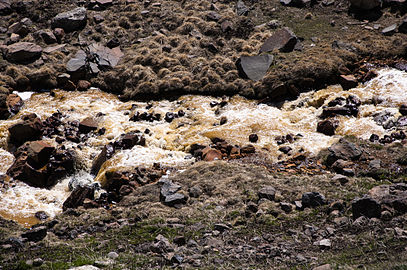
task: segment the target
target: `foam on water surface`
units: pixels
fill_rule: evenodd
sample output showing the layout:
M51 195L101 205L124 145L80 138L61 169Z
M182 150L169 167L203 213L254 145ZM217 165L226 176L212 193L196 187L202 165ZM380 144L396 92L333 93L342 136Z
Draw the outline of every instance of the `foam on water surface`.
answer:
M253 144L257 149L269 155L271 160L276 161L281 154L275 138L280 135L293 134L301 134L300 138L288 146L293 147L293 152L304 151L314 155L335 142L343 135L354 135L367 139L373 132L381 136L387 132L373 121L373 117L376 113L387 110L397 115L399 105L407 102L407 76L405 72L389 69L379 70L379 76L366 84L344 92L340 86L333 86L314 92L303 93L296 100L284 103L281 108L260 104L253 100L249 100L239 96L231 97L228 101L228 105L222 108L209 106L211 101L221 101L221 99L203 96L183 96L175 101L155 101L150 103L130 101L120 102L115 95L104 93L96 89L92 89L85 92L66 92L55 89L53 97L48 93L34 94L28 99L19 114L8 120L0 121L0 174L4 174L15 158L6 151L7 145L8 128L20 120L23 114L35 113L43 120L59 110L65 117L64 121L80 120L102 114L98 119L99 127L105 127L106 133L102 136L92 137L80 144L66 142L65 147L74 149L78 154L81 172L63 180L50 190L38 189L19 183L14 187L1 191L0 198L0 215L29 224L34 223L33 214L38 211L45 211L51 216L60 212L63 202L69 194L67 183L73 178L89 182L94 179L88 173L94 158L107 143L117 140L121 134L138 129L142 133L147 129L151 130L149 134L144 134L146 141L146 147L136 146L128 150L118 151L103 167L96 180L100 180L105 172L113 169L126 170L139 166L148 167L156 163L181 169L195 161L187 156L190 145L195 143L209 144L211 138L219 137L233 144L243 146L249 144L248 138L250 134L255 133L259 136L259 141ZM362 101L358 117L336 116L340 123L336 133L340 136L327 136L316 132L316 127L324 106L337 97L346 97L354 94ZM142 121L134 122L128 120L134 112L160 113L163 119L166 112L177 112L182 109L186 115L168 123L164 120L151 122ZM375 98L383 99L376 107L370 101ZM227 122L223 125L219 124L221 117L227 117Z

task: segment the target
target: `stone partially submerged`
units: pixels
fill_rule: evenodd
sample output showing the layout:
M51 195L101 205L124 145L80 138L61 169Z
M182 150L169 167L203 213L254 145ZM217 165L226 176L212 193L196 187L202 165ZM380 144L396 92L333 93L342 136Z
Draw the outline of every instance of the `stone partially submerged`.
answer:
M241 76L241 77L248 78L255 81L261 80L264 77L273 61L273 56L268 54L263 54L265 55L249 56L241 56L238 60L236 64L238 69Z

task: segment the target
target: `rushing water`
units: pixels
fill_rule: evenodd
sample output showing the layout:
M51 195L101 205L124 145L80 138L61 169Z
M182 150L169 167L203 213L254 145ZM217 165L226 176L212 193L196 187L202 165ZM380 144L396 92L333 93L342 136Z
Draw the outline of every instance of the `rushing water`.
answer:
M119 101L116 96L93 89L86 92L68 92L57 90L53 96L48 93L34 94L25 101L25 105L19 113L11 119L0 122L0 174L4 174L15 159L7 150L8 127L18 122L22 115L29 113L35 113L43 120L58 111L66 116L65 120L81 120L90 116L94 117L98 113L104 113L103 117L98 118L99 126L107 129L103 136L92 137L79 145L72 142L65 143L66 147L72 147L78 154L81 164L76 174L60 181L56 186L49 190L30 187L23 183L18 183L13 187L0 191L0 215L27 225L38 222L33 216L36 211L45 211L52 217L61 211L62 202L69 196L68 182L74 177L86 182L99 181L104 177L104 171L111 169L129 169L138 166L150 166L154 163L180 168L184 167L193 162L188 153L189 146L194 143L209 144L212 137L221 137L230 143L243 146L249 143L248 138L250 134L256 133L260 139L254 144L257 150L269 155L270 159L276 161L281 154L274 138L279 135L299 134L303 136L290 145L294 152L303 151L314 154L334 143L342 135L355 135L366 139L373 133L382 136L387 132L373 121L373 115L384 110L397 114L399 105L407 102L407 73L389 69L379 71L379 76L366 84L344 92L340 86L332 86L319 91L301 94L297 100L287 102L280 108L272 107L238 96L231 97L228 101L228 105L216 112L218 107L211 107L210 102L216 100L220 103L221 99L201 96L183 96L175 101L157 101L150 103L152 108L146 109L147 103L130 101L126 102ZM315 132L323 106L337 97L346 97L354 94L362 101L358 117L336 116L340 123L336 132L339 136L328 136ZM115 140L123 133L135 130L143 131L148 129L152 132L146 136L146 147L136 146L131 149L118 152L104 165L101 173L94 180L89 172L93 159L107 143ZM129 121L129 117L135 112L154 112L163 115L167 112L176 112L183 109L185 115L168 124L165 120L150 122L143 121L137 122ZM227 117L227 124L218 125L222 116ZM372 100L382 99L379 105L374 105Z

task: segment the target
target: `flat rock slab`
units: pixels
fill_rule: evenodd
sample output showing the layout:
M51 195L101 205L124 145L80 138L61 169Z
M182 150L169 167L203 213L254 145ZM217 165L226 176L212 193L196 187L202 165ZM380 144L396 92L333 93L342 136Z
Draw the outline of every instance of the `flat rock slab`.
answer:
M40 57L42 52L42 48L40 46L33 43L27 42L19 42L11 45L7 46L6 53L6 59L12 62L26 62L33 61Z
M289 52L293 51L297 43L297 38L295 34L288 28L283 28L281 29L276 31L271 37L267 39L261 47L260 49L260 53L265 52L270 52L276 49L282 52Z
M82 7L79 7L72 10L65 12L59 14L53 18L51 24L52 28L61 28L65 30L63 31L70 32L75 31L81 29L86 25L87 19L87 13L86 8Z
M273 56L268 54L263 54L265 55L249 56L241 56L238 60L236 64L240 74L243 77L248 78L254 81L257 81L262 79L266 74L273 60Z

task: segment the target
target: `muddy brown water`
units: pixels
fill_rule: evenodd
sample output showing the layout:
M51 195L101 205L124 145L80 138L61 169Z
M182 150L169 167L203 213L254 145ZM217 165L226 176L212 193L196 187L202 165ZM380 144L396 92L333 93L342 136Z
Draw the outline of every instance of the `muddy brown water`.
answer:
M52 96L48 93L28 95L22 110L11 119L0 121L0 174L4 174L15 159L7 150L8 127L18 122L22 115L29 113L35 113L43 120L58 110L66 116L65 120L80 120L103 112L104 116L98 118L99 128L104 127L106 131L105 135L92 137L80 145L67 141L66 147L75 149L79 158L77 173L62 180L50 190L35 188L19 182L7 189L0 190L0 216L14 220L26 226L39 222L33 215L38 211L45 211L52 217L61 212L62 203L69 195L68 183L73 178L84 182L103 181L105 172L111 170L123 170L141 166L150 166L157 163L181 169L195 162L188 154L189 146L194 143L209 144L211 138L220 137L233 144L243 146L250 143L248 139L250 134L256 133L260 139L253 145L275 162L281 157L276 140L276 136L290 134L302 134L296 141L290 144L294 153L301 151L314 155L338 140L342 135L353 135L366 139L373 133L383 136L387 131L375 123L372 116L384 110L399 116L398 107L407 101L407 74L393 69L384 69L379 71L379 76L366 84L345 92L340 86L331 86L325 89L301 94L295 101L286 102L280 109L238 96L228 98L228 105L222 108L209 106L211 101L221 102L221 99L203 96L183 96L174 101L153 101L149 109L146 102L120 102L116 96L93 89L86 92L70 92L55 90L56 94ZM335 136L327 136L316 132L316 127L324 105L337 97L345 97L355 94L362 102L358 117L336 116L340 123ZM146 147L136 146L131 149L120 151L104 164L99 174L94 178L89 173L93 159L107 143L114 141L123 133L135 130L145 131L148 128L151 132L146 136ZM163 120L151 122L141 121L137 122L129 121L129 117L135 112L156 112L164 116L166 112L177 112L181 110L185 111L185 116L176 119L170 123ZM226 117L228 121L224 125L219 124L221 117ZM371 99L381 99L380 105L374 105ZM50 138L50 143L56 143Z

